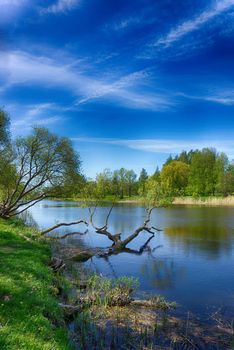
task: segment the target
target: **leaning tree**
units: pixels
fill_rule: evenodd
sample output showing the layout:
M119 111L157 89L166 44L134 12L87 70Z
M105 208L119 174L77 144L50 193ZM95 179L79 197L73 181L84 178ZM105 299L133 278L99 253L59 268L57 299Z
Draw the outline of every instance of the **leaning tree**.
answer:
M80 172L80 162L78 154L75 152L69 139L61 137L49 132L47 129L34 127L31 135L26 137L21 137L12 143L10 155L3 156L0 162L0 217L7 218L23 212L36 203L45 198L53 196L56 190L64 184L68 177Z
M4 111L0 109L0 157L8 148L10 144L10 134L9 129L10 123L8 114Z

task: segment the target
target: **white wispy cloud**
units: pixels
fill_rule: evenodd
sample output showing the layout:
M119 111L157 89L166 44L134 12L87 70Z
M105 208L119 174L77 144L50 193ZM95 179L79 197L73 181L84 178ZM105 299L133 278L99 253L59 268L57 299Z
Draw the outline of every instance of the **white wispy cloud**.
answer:
M71 60L63 61L58 63L55 59L44 56L39 56L33 55L20 51L4 53L0 58L0 72L4 78L0 92L15 85L25 86L30 85L52 87L61 87L73 93L76 97L76 105L78 106L94 100L106 101L110 100L124 106L134 108L151 109L156 110L171 106L172 102L168 96L158 93L141 93L141 87L146 85L147 80L150 78L150 72L146 70L137 71L124 75L113 78L111 75L111 81L107 81L102 77L94 79L89 71L85 72L80 66L80 69L72 64Z
M211 20L215 17L223 13L229 9L234 6L234 0L220 0L215 2L213 6L209 9L204 11L200 14L192 19L187 20L171 30L168 34L160 38L153 43L153 46L160 47L167 47L171 45L175 42L181 39L185 36L192 32L201 28L205 24Z
M212 92L212 91L207 93L206 89L203 94L197 95L193 95L182 93L178 93L177 95L188 99L206 101L216 103L228 106L230 106L234 105L234 90L233 88L228 89L223 88L221 91Z
M53 103L39 103L41 104L27 105L27 106L16 104L10 105L12 104L7 104L7 109L10 115L12 116L11 121L11 127L13 135L18 135L27 134L30 130L32 126L39 126L48 127L52 125L57 125L58 123L62 123L65 119L58 113L61 113L61 107Z
M140 16L133 16L131 17L123 18L117 21L112 22L105 25L104 29L107 30L111 30L109 29L119 32L117 31L122 31L130 27L140 24L142 21L142 17Z
M74 9L80 4L81 0L58 0L53 4L48 7L41 10L41 13L50 13L54 14L63 13L70 11Z
M81 137L73 138L73 142L96 143L103 144L120 146L142 151L147 152L159 153L168 154L177 154L183 150L188 151L192 149L200 149L208 147L216 148L220 152L224 152L230 157L234 157L234 138L225 139L215 136L217 137L206 139L207 140L201 139L187 140L157 139L120 139L98 138Z

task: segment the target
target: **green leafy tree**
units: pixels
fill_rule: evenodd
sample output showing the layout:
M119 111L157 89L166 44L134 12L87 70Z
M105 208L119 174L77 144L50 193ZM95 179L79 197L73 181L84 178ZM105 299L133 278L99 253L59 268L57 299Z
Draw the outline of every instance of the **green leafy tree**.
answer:
M209 148L205 148L201 151L195 151L192 156L190 168L190 172L188 190L189 193L196 196L202 196L213 195L215 194L217 178L216 166L216 162L217 154L215 149Z
M10 122L8 114L5 111L1 110L0 111L0 155L10 144L10 132L9 130Z
M112 177L113 175L110 169L106 169L101 173L99 173L96 177L97 190L103 198L108 195L111 194L112 190Z
M161 181L156 180L153 176L147 178L146 184L145 191L146 189L145 199L148 206L164 206L172 203L172 196L168 189L163 185Z
M229 164L222 180L222 194L225 196L229 195L233 195L234 193L234 164Z
M127 170L125 176L126 176L126 180L127 194L130 198L135 191L136 185L137 174L136 176L136 174L133 170Z
M77 153L73 150L71 142L66 138L59 137L51 133L46 128L33 128L32 134L27 137L19 137L12 145L12 152L13 156L11 162L5 172L2 170L2 175L4 179L4 186L2 186L0 209L0 217L6 218L22 212L39 201L49 196L55 195L59 189L64 185L64 181L68 179L71 175L78 174L80 170L80 161Z
M158 165L153 175L152 176L153 179L160 182L161 180L160 175L160 171Z
M142 169L138 180L139 186L139 194L142 196L146 195L145 194L145 185L148 178L148 176L147 172L143 167Z
M178 160L174 160L169 163L163 166L161 173L161 179L163 184L167 189L169 191L174 195L180 194L184 194L186 188L188 184L189 172L189 165L184 163L184 162Z
M229 163L228 158L225 153L222 153L218 155L217 154L215 168L216 181L216 185L215 190L217 194L227 195L226 194L225 183L226 175L229 165Z

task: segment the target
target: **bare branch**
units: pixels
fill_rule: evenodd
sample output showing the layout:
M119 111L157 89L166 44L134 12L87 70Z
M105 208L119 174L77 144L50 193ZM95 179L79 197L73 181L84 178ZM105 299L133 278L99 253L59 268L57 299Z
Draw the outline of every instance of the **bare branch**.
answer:
M31 201L30 200L31 204L24 208L20 211L17 212L18 215L29 209L29 208L33 206L37 203L43 200L45 198L43 197L41 198L40 198L36 200L35 199ZM9 216L13 216L15 215L15 211L12 210L9 214Z
M78 221L66 223L60 223L49 228L41 232L41 235L45 235L53 230L58 228L62 226L70 226L80 224L82 223L86 225L87 227L88 225L88 223L87 222L83 220L80 220Z
M121 233L115 234L110 233L108 230L108 223L111 213L113 209L114 203L113 203L106 217L105 224L103 227L98 227L94 225L93 218L95 212L97 207L97 205L96 204L93 210L89 207L90 218L90 222L93 227L96 231L96 233L104 235L108 237L113 243L112 248L118 249L122 249L124 248L135 238L143 231L145 231L153 235L155 234L155 231L161 231L161 230L154 227L155 226L149 227L148 225L151 219L152 210L156 208L156 207L147 208L146 211L146 218L142 226L138 227L134 232L125 239L121 241Z
M114 203L112 203L112 205L110 209L106 218L106 220L104 228L106 228L107 230L108 225L108 221L114 206Z
M97 203L95 206L93 210L92 211L90 206L88 209L90 214L90 222L93 228L95 229L96 233L101 234L106 236L115 244L120 241L121 235L121 233L116 234L112 234L107 230L108 228L108 221L114 206L114 203L113 203L106 217L105 224L103 227L98 227L94 225L93 218L95 212L97 207Z

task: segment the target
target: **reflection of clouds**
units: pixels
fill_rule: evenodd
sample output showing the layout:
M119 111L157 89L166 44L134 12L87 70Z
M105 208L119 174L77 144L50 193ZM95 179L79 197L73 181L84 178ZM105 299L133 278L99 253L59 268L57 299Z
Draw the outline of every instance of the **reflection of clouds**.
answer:
M171 242L177 245L183 245L183 249L188 253L201 251L206 253L206 257L217 258L222 254L230 255L232 252L232 245L233 237L230 229L224 225L222 227L213 225L209 222L206 224L194 225L173 227L169 227L164 230Z
M161 290L168 289L174 287L176 282L184 278L186 274L186 267L178 267L174 260L170 259L155 259L153 260L149 260L142 265L140 270L142 275L149 280L151 285Z

